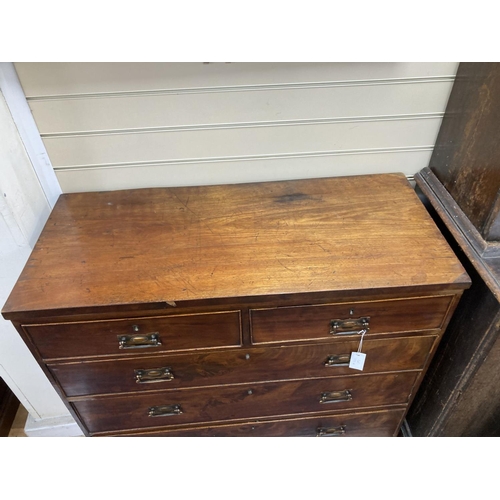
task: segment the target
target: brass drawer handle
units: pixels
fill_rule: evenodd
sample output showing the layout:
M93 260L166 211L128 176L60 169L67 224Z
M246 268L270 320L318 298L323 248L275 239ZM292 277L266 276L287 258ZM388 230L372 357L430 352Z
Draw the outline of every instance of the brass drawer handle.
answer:
M150 417L157 417L174 416L183 413L181 406L178 404L174 404L172 405L163 405L151 407L149 408L148 415Z
M331 437L344 435L346 432L344 424L343 426L336 427L330 428L318 427L316 431L316 436L319 437Z
M170 381L174 379L174 375L168 367L163 368L143 369L138 369L134 370L136 378L136 383L153 383L165 381Z
M157 332L144 335L118 335L119 347L121 349L130 349L143 348L156 347L161 345L161 341L159 339L159 333Z
M344 390L340 391L326 392L322 393L319 402L322 403L333 403L351 401L353 396L349 390Z
M347 354L341 354L328 356L324 364L324 366L328 367L341 366L349 366L350 362L350 358L351 354L349 353Z
M369 329L369 325L370 317L362 317L357 319L345 319L347 320L337 319L331 320L330 325L330 334L335 335L350 335L366 333Z

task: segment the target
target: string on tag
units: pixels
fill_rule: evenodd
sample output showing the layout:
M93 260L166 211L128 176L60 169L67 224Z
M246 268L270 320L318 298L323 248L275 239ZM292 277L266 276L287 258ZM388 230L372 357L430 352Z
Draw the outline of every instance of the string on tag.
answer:
M364 337L368 330L364 329L359 332L361 335L361 337L359 345L357 352L360 353L361 351Z

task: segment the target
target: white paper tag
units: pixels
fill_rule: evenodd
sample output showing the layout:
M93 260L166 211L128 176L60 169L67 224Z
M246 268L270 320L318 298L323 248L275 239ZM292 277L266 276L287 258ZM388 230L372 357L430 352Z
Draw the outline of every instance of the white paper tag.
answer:
M350 368L362 371L363 369L366 357L366 354L361 352L352 352L351 355L350 359L349 368Z

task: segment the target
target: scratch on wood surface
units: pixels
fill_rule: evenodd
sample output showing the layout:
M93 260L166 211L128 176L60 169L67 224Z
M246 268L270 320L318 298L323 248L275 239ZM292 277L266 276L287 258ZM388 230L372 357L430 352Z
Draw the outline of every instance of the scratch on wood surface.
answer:
M175 198L191 213L196 217L196 219L208 229L210 233L214 235L219 237L222 243L223 243L223 239L221 235L214 232L206 220L205 220L198 214L188 207L188 205L190 197L188 196L187 202L183 202L175 192L174 194Z
M276 258L276 261L284 268L293 273L296 273L296 271L291 269L281 262L279 258Z
M311 245L316 246L317 246L322 249L325 253L331 254L332 253L331 250L326 249L325 247L318 242L313 241L309 240L305 240L308 241L309 241Z

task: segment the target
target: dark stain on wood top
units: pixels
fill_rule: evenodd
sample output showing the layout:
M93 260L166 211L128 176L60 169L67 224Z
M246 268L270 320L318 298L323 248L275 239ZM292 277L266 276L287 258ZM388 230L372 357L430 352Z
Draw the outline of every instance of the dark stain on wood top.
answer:
M147 189L67 194L61 195L24 269L3 310L5 316L16 312L184 301L238 297L256 297L341 290L399 290L409 287L439 286L444 289L463 289L469 286L468 276L441 235L403 174L376 175L232 185Z

